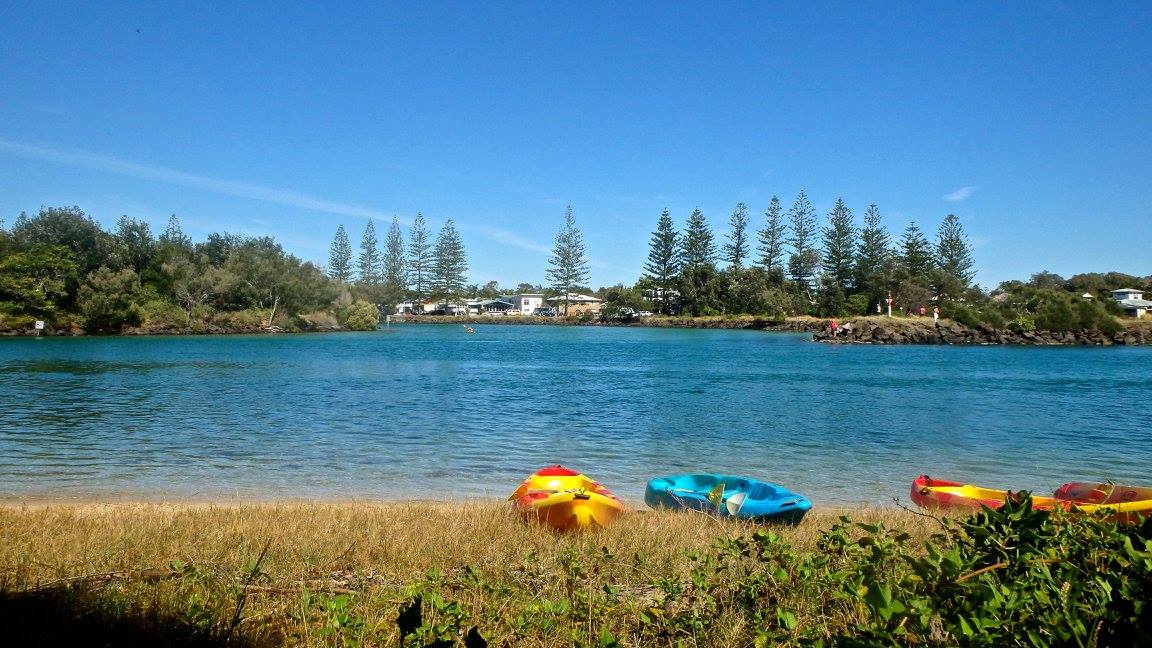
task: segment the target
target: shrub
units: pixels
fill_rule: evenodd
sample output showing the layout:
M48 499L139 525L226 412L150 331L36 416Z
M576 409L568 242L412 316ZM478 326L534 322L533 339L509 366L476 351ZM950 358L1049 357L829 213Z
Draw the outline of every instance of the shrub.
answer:
M379 309L375 304L362 300L358 300L342 311L343 318L343 325L351 330L358 331L371 331L376 330L379 324Z
M1007 322L1001 313L997 309L989 307L981 311L980 318L982 322L995 329L1002 329L1007 326Z
M975 327L980 321L980 316L978 311L965 304L957 302L944 302L942 310L942 315L962 324L969 327Z
M1034 332L1037 328L1035 320L1031 317L1027 315L1019 315L1006 325L1008 329L1018 334L1029 332Z
M141 305L142 319L142 326L150 330L162 330L188 327L190 318L186 312L174 304L160 300L151 300Z
M852 316L861 316L868 315L868 308L870 304L869 298L866 294L858 293L850 296L846 299L843 308L843 313Z

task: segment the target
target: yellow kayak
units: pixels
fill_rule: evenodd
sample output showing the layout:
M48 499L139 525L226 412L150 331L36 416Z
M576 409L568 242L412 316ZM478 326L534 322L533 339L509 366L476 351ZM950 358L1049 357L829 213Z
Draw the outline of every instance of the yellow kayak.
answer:
M582 474L557 465L539 470L531 475L513 492L509 498L525 518L534 519L558 531L578 530L607 526L623 512L624 506L616 496L597 482Z
M1135 522L1145 516L1152 514L1152 488L1134 487L1102 483L1082 483L1075 482L1062 485L1052 497L1032 496L1033 508L1050 510L1059 508L1066 510L1074 509L1086 513L1106 512L1108 517L1123 522ZM1003 505L1007 498L1016 496L1015 492L988 488L933 478L922 475L914 480L910 494L913 501L923 508L957 508L986 506L995 509Z

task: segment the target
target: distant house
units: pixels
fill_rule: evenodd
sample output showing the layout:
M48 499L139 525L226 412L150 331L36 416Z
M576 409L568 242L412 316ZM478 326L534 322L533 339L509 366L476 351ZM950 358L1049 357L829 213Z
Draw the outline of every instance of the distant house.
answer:
M568 310L568 315L576 315L586 313L599 314L603 300L591 296L574 293L567 294ZM556 296L546 300L549 306L557 308L558 312L563 313L565 298L564 296Z
M1121 289L1111 291L1112 298L1118 303L1126 316L1137 318L1141 318L1150 310L1152 310L1152 301L1143 299L1143 291L1134 289Z
M543 294L528 293L516 294L518 295L501 296L500 299L511 303L514 311L519 311L519 315L532 315L536 309L543 307L544 298Z
M504 299L487 299L479 301L479 306L482 313L492 315L506 315L514 312L515 308L513 303Z

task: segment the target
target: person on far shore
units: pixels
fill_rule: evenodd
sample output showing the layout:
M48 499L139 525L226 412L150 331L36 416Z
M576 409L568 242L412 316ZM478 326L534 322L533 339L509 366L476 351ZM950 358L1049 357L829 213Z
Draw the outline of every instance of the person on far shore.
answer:
M831 318L829 325L830 332L833 338L837 337L838 331L838 327L837 322L835 318Z
M926 310L925 308L922 304L919 308L919 314L922 318L926 315Z
M933 321L934 323L938 323L939 315L940 311L938 306L936 306L933 310Z

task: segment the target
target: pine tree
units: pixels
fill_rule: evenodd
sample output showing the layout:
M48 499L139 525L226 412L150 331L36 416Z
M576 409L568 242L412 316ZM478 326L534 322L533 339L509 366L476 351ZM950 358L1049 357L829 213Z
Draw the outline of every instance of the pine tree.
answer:
M394 217L388 232L383 261L383 276L386 302L393 305L401 301L407 288L405 273L405 253L402 233L397 219Z
M962 287L967 287L974 276L973 268L974 264L971 254L969 243L957 216L949 213L942 222L938 232L936 250L936 262L939 268L949 276L958 281Z
M328 275L334 280L346 283L351 280L351 261L352 253L348 237L342 224L340 224L330 248L330 258L328 270Z
M802 189L788 213L792 232L787 242L794 249L788 263L789 273L798 286L808 291L812 286L812 282L820 263L820 255L814 246L814 240L817 233L817 216Z
M782 209L778 197L773 196L768 209L765 214L766 218L766 227L758 232L759 246L758 251L762 254L760 263L768 272L777 269L783 269L784 249L786 229L782 216Z
M166 229L163 234L159 237L158 242L163 246L190 250L192 247L192 242L190 237L186 236L183 232L176 214L171 214L168 220Z
M823 260L823 268L835 285L846 292L853 287L855 254L857 250L857 236L850 209L844 204L842 198L838 198L833 210L829 214L829 225L823 232L824 253Z
M364 232L360 247L361 251L358 260L359 281L363 286L377 286L381 281L381 259L373 221L369 219Z
M901 239L900 245L901 249L900 261L912 279L924 286L929 284L931 272L934 268L932 250L929 242L915 223L911 221Z
M680 261L678 253L678 236L669 212L666 208L659 218L657 229L652 235L648 260L644 268L656 289L661 312L669 315L669 296L680 270Z
M575 227L573 211L570 205L565 210L564 223L557 234L553 254L549 259L550 267L547 271L547 276L553 288L563 297L564 315L568 315L569 297L573 287L588 281L589 273L581 231Z
M860 243L856 259L856 287L874 300L881 298L889 286L889 279L886 275L892 254L890 238L882 223L877 205L871 204L865 214L864 226L860 233Z
M412 291L412 299L418 302L426 297L430 286L433 258L432 248L429 241L424 217L418 212L411 228L408 249L408 278Z
M742 202L737 204L730 220L730 230L728 236L728 242L724 246L725 259L731 268L738 270L742 268L744 261L749 257L747 234L747 206Z
M685 234L682 238L681 256L683 267L695 269L700 267L713 265L715 254L712 231L699 208L693 211L688 220Z
M452 220L450 218L439 232L436 243L432 272L432 279L433 287L438 297L446 304L450 300L458 299L463 293L467 282L465 275L468 268L464 247Z

